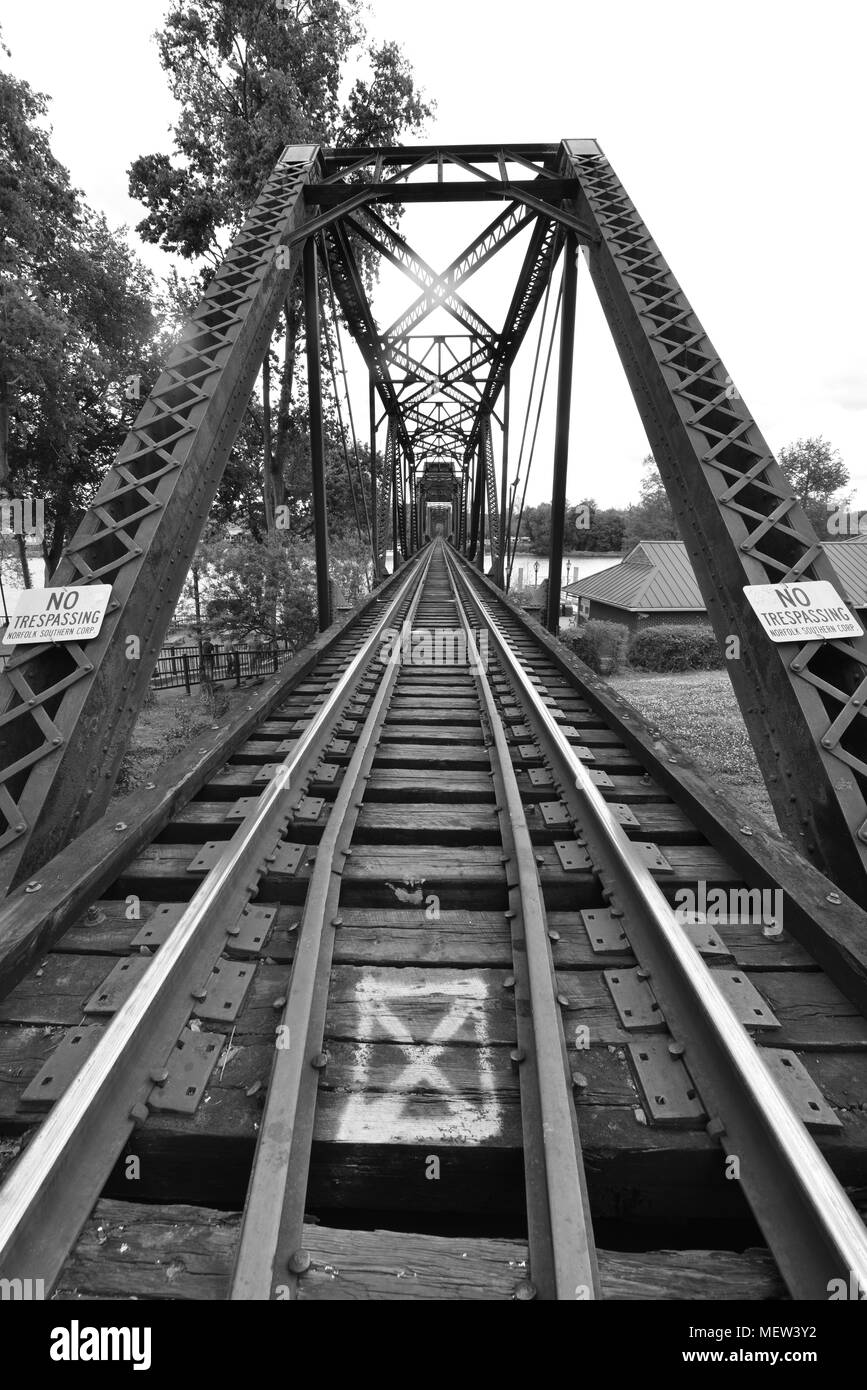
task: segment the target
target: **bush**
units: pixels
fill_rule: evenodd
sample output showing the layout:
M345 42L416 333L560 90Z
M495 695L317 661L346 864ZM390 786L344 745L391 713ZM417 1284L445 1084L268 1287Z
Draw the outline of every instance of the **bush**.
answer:
M575 655L597 674L610 674L617 670L622 663L629 632L624 625L604 620L590 620L577 630L567 643Z
M696 624L692 625L661 625L648 628L633 637L628 648L628 662L637 669L658 672L717 669L724 665L723 657L712 628L708 625Z

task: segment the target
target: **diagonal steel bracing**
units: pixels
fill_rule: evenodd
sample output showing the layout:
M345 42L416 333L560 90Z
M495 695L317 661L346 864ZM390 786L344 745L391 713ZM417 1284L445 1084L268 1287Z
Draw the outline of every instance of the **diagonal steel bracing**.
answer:
M867 644L867 637L804 644L772 644L743 595L746 584L825 579L840 587L839 578L720 357L612 168L595 141L564 141L562 168L576 173L580 187L575 211L595 229L599 243L590 251L590 269L719 640L738 654L726 663L781 826L799 848L859 902L867 901Z
M315 173L317 146L287 147L184 332L50 581L55 585L112 584L112 595L101 633L82 647L68 642L27 647L11 658L0 680L0 878L5 889L28 875L103 812L227 458L301 253L276 254L308 220L302 192Z

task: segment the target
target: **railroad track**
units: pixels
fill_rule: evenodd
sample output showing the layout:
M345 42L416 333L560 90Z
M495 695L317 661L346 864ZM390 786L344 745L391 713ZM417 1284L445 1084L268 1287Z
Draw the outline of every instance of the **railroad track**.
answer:
M11 1161L0 1197L0 1276L40 1279L59 1297L296 1298L557 1298L826 1296L832 1278L867 1280L867 1236L843 1185L864 1185L867 1132L857 1100L867 1076L862 913L782 846L735 822L688 768L439 542L387 583L360 616L269 684L229 737L184 761L171 785L123 803L6 903L0 922L0 1123ZM778 894L761 920L707 921L708 896L761 893ZM725 1248L728 1222L756 1235L750 1211L767 1249ZM697 1251L687 1243L685 1223L700 1221L718 1247Z

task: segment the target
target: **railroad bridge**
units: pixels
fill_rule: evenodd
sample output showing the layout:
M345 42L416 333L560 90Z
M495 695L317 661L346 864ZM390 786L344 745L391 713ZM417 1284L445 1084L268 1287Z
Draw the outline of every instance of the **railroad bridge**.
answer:
M0 724L0 1165L0 1276L41 1279L58 1297L291 1298L828 1298L837 1285L867 1289L867 1236L853 1197L867 1177L866 642L863 634L772 642L744 589L839 581L724 364L616 174L595 140L537 144L339 150L287 147L181 337L52 578L52 585L110 585L109 609L97 637L16 648L3 673ZM557 641L579 259L585 258L706 602L783 834L746 821L742 809ZM299 275L305 300L319 635L151 785L110 802L119 765L282 304ZM369 370L372 475L366 506L376 588L345 621L331 620L319 323L338 308ZM526 487L510 417L510 370L537 323L534 375L555 380L550 579L543 625L508 602L511 539ZM425 261L378 208L450 201L491 203L495 215L444 270ZM361 263L371 253L401 269L411 288L406 310L386 329L376 322ZM472 304L472 276L512 243L520 255L511 296L493 326ZM447 656L413 638L440 630L461 636Z

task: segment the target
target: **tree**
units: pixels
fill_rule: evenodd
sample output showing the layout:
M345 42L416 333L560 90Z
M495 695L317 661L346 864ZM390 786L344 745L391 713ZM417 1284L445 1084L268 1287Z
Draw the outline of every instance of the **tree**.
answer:
M821 436L800 439L779 451L780 465L817 533L823 535L827 533L829 513L839 506L844 505L847 499L834 495L849 482L850 475L837 450Z
M593 498L585 498L574 508L567 506L567 550L590 551L620 551L626 527L625 513L619 508L600 508Z
M395 43L369 44L361 18L360 0L206 0L173 4L157 36L160 60L182 114L173 129L175 153L143 155L130 167L130 194L143 202L148 212L137 228L143 238L191 260L205 259L204 280L220 260L230 236L254 202L285 145L310 142L330 145L393 144L405 133L418 131L432 110L416 88L411 67ZM293 426L301 320L300 287L296 284L286 301L279 334L283 342L279 359L267 354L263 379L264 429L262 484L265 524L275 534L274 514L287 501L284 478L295 457ZM340 89L348 71L361 60L366 60L370 76L357 76L344 102ZM276 429L271 431L271 378L277 366ZM368 248L358 246L359 259L370 266Z
M129 382L140 382L142 395L157 366L151 277L131 251L124 237L85 204L51 149L49 134L43 125L48 99L8 73L0 73L0 151L3 163L0 200L0 493L45 499L46 523L43 552L49 574L56 566L63 547L118 448L139 406ZM19 548L25 585L30 582L22 542Z
M528 538L531 550L540 554L548 554L550 550L551 538L551 503L543 503L533 507L525 508L522 521L521 534Z
M679 533L671 505L665 488L652 455L647 455L642 462L644 474L640 487L640 503L629 507L626 512L626 530L625 543L630 546L642 539L678 539Z

